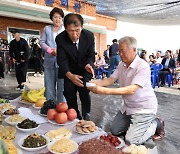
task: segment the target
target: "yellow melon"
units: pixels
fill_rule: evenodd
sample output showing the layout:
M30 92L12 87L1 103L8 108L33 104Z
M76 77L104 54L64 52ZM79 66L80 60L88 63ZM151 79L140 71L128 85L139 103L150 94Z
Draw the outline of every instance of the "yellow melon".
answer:
M35 102L35 106L37 107L41 107L45 104L43 103L47 100L44 98L40 98Z

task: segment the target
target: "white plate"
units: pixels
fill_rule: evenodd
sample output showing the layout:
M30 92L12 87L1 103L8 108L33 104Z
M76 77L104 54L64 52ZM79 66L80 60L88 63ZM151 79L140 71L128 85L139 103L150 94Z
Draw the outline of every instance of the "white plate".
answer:
M38 110L38 114L42 116L47 117L47 115L43 114L40 113L40 110Z
M34 103L32 106L32 107L36 109L41 109L41 107L36 107Z
M14 109L16 109L16 106L9 103L7 104L12 105L10 106ZM9 109L4 109L0 111L2 112L2 113L6 111L7 110ZM3 106L5 104L0 104L0 106Z
M68 121L64 124L59 124L54 121L56 120L49 120L48 118L48 122L52 124L57 125L63 126L71 124L75 122L75 120L71 121Z
M25 139L30 135L26 135L28 136L25 136L19 139L18 143L19 147L26 151L35 152L33 151L38 151L44 148L48 145L50 141L49 138L44 135L41 135L46 139L47 143L47 144L40 147L34 148L30 148L24 147L22 146L24 141L24 139Z
M56 154L71 154L77 151L78 149L78 145L75 141L71 140L74 144L76 147L76 148L73 152L67 153L58 153L51 150L51 147L54 143L55 145L55 142L59 141L57 140L55 141L54 141L48 144L47 148L51 153Z
M75 132L83 135L88 135L96 133L96 132L98 129L98 127L95 128L97 128L96 131L87 133L83 132L85 133L78 132L76 129L76 126L74 126L73 129Z
M21 131L23 132L27 132L25 133L30 132L31 132L39 128L40 127L40 123L37 127L28 129L19 128L17 124L16 127L16 128Z
M23 100L19 100L20 103L28 105L31 105L34 104L27 101Z
M20 121L16 122L10 122L9 119L12 115L7 117L3 120L8 124L11 125L17 125L19 122ZM25 116L24 118L26 119Z
M119 137L118 138L121 143L117 146L114 148L121 149L124 145L125 147L125 143L124 140Z

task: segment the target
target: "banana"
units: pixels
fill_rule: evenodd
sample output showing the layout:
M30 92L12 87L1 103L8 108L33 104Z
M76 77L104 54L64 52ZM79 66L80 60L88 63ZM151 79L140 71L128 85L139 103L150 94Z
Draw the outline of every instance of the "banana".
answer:
M27 95L28 91L23 91L21 95L21 97L23 100L27 100Z
M40 91L34 94L35 96L39 96L44 95L45 89L45 87L44 87L40 90L38 90Z
M33 103L34 103L40 98L46 98L44 96L40 96L36 95L31 92L28 92L27 96L29 101Z

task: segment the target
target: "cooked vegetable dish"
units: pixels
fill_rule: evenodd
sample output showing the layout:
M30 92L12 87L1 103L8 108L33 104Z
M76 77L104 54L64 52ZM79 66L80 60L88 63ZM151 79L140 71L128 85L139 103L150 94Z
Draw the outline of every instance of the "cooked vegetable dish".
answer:
M17 126L20 128L27 129L34 128L38 127L39 123L38 125L36 122L29 119L27 119L23 120L20 124L19 122Z
M35 148L43 146L47 144L47 140L42 136L36 133L34 133L30 135L25 139L24 138L24 142L22 146L24 147L31 148Z

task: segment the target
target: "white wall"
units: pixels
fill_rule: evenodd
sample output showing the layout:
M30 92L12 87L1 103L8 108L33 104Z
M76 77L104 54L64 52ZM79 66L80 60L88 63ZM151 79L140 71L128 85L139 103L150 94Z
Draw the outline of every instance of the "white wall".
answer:
M144 25L129 23L118 21L117 23L117 27L116 31L107 31L107 44L112 44L112 39L117 38L115 39L119 39L124 36L132 36L136 38L138 42L138 48L142 48L148 51L149 54L158 50L165 51L169 49L171 50L175 50L180 48L180 25L176 26L152 26Z

